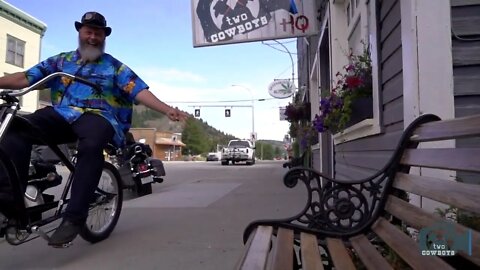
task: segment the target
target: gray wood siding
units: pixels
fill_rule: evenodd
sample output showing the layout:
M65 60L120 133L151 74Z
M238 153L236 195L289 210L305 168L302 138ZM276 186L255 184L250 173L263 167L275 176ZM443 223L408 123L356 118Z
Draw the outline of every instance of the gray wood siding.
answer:
M480 1L466 0L451 0L452 43L453 68L454 90L455 116L458 117L480 113ZM473 183L480 183L480 174L466 173L461 172L457 174L458 181ZM475 146L480 147L480 140L475 140L463 139L456 142L457 147L470 147Z
M298 87L299 87L303 85L308 86L309 82L309 72L310 70L309 65L310 59L309 61L310 52L307 43L304 38L297 38L297 69L296 73L298 74ZM307 98L308 97L308 93L306 93ZM308 88L307 86L307 90L308 92Z
M363 138L334 146L335 148L335 177L341 179L357 179L369 176L375 172L383 168L389 160L398 142L403 130L403 95L402 62L401 27L400 0L377 0L377 5L379 12L377 17L378 23L379 40L380 96L380 111L382 115L382 124L385 131L379 135Z

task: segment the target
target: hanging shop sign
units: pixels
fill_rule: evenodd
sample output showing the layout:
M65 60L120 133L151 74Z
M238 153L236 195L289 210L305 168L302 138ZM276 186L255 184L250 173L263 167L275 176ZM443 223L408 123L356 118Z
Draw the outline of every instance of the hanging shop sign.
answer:
M207 46L265 40L288 38L303 36L314 35L318 33L318 23L316 22L317 10L315 0L192 0L192 9L193 47Z
M268 91L269 93L272 97L280 99L287 98L293 95L295 88L295 86L290 79L281 79L279 80L274 80L268 87Z

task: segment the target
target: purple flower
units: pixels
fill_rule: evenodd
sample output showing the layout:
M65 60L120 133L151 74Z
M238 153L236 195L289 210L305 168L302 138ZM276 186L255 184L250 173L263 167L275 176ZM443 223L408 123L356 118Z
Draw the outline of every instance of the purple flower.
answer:
M347 65L345 69L347 72L355 70L355 66L352 64L348 65Z
M300 142L302 148L305 149L306 148L308 143L306 138L304 137L303 137Z
M315 115L314 120L313 119L312 123L315 129L319 132L323 132L327 129L326 128L324 125L324 118L323 116Z

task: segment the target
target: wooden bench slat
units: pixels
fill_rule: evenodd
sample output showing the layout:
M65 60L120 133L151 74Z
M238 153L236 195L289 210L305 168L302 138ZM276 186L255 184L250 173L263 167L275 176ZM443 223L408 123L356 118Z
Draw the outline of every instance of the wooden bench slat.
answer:
M398 218L404 221L409 225L418 230L432 225L436 223L445 222L445 219L428 212L398 198L390 195L384 208L389 212ZM480 266L480 233L474 230L471 230L472 242L472 255L462 252L460 252L460 255L465 258ZM467 233L468 228L462 225L453 222L454 226L456 232L463 234Z
M342 240L334 238L328 238L326 239L328 250L330 251L330 255L334 265L336 269L343 269L347 270L352 269L356 269L348 252Z
M362 234L349 239L358 255L367 269L372 270L380 270L393 269L385 259L371 243L366 236Z
M272 262L271 269L280 270L289 270L293 269L293 259L294 251L293 247L294 239L294 233L292 230L284 228L279 228L277 233L277 237L275 246L273 252L273 257Z
M393 185L396 188L419 195L466 210L480 214L480 202L479 198L480 192L480 185L470 184L422 176L401 173L397 173Z
M442 269L454 269L439 258L435 256L422 256L419 247L415 241L407 235L399 230L397 228L382 217L380 217L375 223L372 228L375 233L379 236L392 248L411 266L415 269L433 269L437 270Z
M475 172L480 172L480 152L480 148L453 148L445 149L440 148L436 149L406 149L401 160L401 164L424 167L435 168L450 170L457 170Z
M245 270L261 270L265 269L267 261L273 229L271 226L260 226L255 230L253 238L248 247L247 245L247 251L244 257L241 262L240 269Z
M302 264L302 270L323 270L323 262L322 264L319 248L317 239L315 235L304 233L302 232L300 235L301 260Z
M437 201L442 208L441 203L480 215L480 186L436 178L399 173L409 166L444 170L444 174L458 171L480 173L480 147L473 142L480 138L480 114L472 116L436 121L438 117L431 115L425 115L418 118L406 129L409 133L403 133L399 146L403 154L400 159L392 158L390 163L361 185L371 194L367 194L366 203L368 207L375 207L375 213L381 213L379 218L377 214L371 215L377 220L361 220L359 225L366 231L370 230L378 236L373 241L363 234L353 236L356 231L341 231L327 225L336 222L328 212L312 215L312 207L317 208L326 203L340 210L347 210L345 200L350 200L350 204L357 205L359 199L352 196L337 196L332 200L329 196L350 188L345 181L338 180L338 189L327 189L318 191L318 182L327 177L312 168L298 167L288 172L284 180L296 177L295 182L303 183L308 191L307 206L294 217L267 221L274 226L260 226L249 238L244 256L238 269L258 270L266 268L281 270L296 268L295 264L299 250L302 269L311 270L324 269L321 256L323 251L319 245L317 238L325 239L327 253L334 269L356 269L352 258L359 258L367 269L391 269L403 266L404 261L392 262L383 253L393 251L407 263L414 269L454 269L446 261L461 268L472 267L470 261L480 269L480 232L454 222L395 197L395 193L398 189ZM431 241L425 238L425 232L435 234L455 249L455 253L465 258L455 257L426 256L435 253L419 250L427 243L417 241ZM387 187L390 182L385 182L392 174L396 174L393 183L393 189L388 189L388 194L382 193L379 204L373 187ZM453 148L437 148L429 143L419 147L417 143L449 140L447 145ZM418 238L398 227L399 220L411 230L415 229L420 230ZM453 140L471 137L472 140L456 147ZM296 229L289 229L285 223L304 228L299 236ZM383 250L384 243L377 245L377 240L383 240L388 246L387 250ZM321 231L311 230L321 223ZM383 215L392 213L391 222ZM336 216L343 219L343 213ZM358 256L353 257L353 249ZM350 184L360 185L358 181ZM277 230L277 226L285 228Z
M476 136L480 135L480 115L474 115L476 116L471 116L448 120L437 121L424 124L416 129L413 135L410 139L413 141L421 142L439 140L467 137L470 136Z

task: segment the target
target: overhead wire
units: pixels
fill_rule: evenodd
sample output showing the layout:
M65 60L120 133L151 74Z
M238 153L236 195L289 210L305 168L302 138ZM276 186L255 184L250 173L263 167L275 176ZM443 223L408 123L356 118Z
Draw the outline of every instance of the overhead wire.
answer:
M233 100L225 100L207 101L165 101L165 103L170 104L168 103L173 103L177 104L181 103L185 104L190 103L190 104L197 103L224 103L243 102L251 102L252 100L255 101L260 101L273 100L278 98L259 98L257 99L251 99Z

